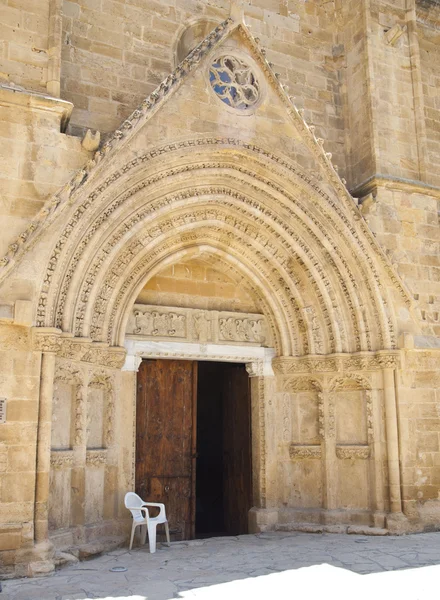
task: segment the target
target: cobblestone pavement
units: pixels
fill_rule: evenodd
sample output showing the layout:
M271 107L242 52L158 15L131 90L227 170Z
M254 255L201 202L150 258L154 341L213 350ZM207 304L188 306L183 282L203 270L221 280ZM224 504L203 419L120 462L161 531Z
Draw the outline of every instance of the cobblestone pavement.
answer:
M0 600L76 600L93 599L122 600L165 600L180 598L215 600L236 598L253 600L266 598L274 599L353 598L415 600L440 597L440 533L432 533L394 537L370 537L355 535L290 533L266 533L264 534L197 540L172 544L170 548L160 545L156 554L150 554L146 548L134 549L130 554L127 549L118 549L94 559L63 568L50 577L4 581ZM127 572L110 572L111 567L126 566Z

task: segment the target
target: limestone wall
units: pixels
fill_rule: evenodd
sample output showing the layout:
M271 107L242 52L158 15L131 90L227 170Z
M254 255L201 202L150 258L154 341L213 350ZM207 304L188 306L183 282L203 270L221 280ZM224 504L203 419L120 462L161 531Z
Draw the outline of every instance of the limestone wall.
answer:
M439 409L440 393L440 350L406 350L404 368L398 375L399 394L398 398L402 469L402 486L404 510L416 527L438 527L440 512L439 492L440 480L440 413Z
M426 139L427 150L426 159L427 181L433 185L440 186L440 100L439 96L440 82L440 29L431 25L419 23L419 32L420 55L423 91L425 120L426 126Z
M0 544L2 568L3 574L14 573L14 565L34 546L34 514L37 425L39 405L40 367L40 354L32 352L32 341L29 328L8 324L0 323L0 396L6 397L6 422L0 425Z
M0 55L0 83L12 82L31 90L42 91L46 89L48 77L48 59L49 37L50 5L54 4L53 0L15 0L3 2L0 8L0 21L2 25L2 47Z
M0 88L0 183L2 195L2 201L0 205L1 232L0 239L0 255L4 255L8 247L26 227L42 207L45 201L55 193L69 178L78 169L84 165L91 154L81 147L81 139L63 134L60 130L71 111L71 105L66 102L57 102L41 95L31 94L12 88Z
M379 186L375 190L376 198L366 217L368 223L382 247L391 260L413 296L415 309L423 334L430 336L440 336L440 230L438 222L439 195L431 195L428 190L420 189L416 191L396 184L392 187Z
M120 123L174 68L176 61L176 48L179 37L190 23L199 20L206 20L218 23L229 15L230 1L190 3L186 0L168 1L150 1L139 6L137 2L86 2L82 0L65 0L63 9L62 84L62 97L74 103L75 107L71 123L71 132L87 126L108 132L117 128ZM290 3L255 0L245 5L246 21L260 40L281 79L289 85L299 107L305 109L306 119L317 126L317 134L328 141L337 163L343 167L344 126L340 116L340 100L337 71L338 57L333 50L335 3Z

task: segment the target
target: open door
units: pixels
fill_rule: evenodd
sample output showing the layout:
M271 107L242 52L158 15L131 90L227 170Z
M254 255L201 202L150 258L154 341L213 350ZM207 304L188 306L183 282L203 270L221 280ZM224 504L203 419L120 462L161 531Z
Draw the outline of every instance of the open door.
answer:
M223 493L225 532L229 535L238 535L248 533L248 513L252 506L252 478L251 445L250 396L250 381L244 365L240 364L227 364L223 373L223 451L224 455L223 474Z
M197 367L197 362L181 360L142 360L138 374L136 425L136 493L146 501L161 502L166 505L167 515L170 526L170 533L173 540L192 539L195 534L195 470Z
M236 535L248 533L248 514L252 504L251 426L250 417L250 396L249 377L243 364L200 362L198 366L197 477L196 535L202 537L213 535Z

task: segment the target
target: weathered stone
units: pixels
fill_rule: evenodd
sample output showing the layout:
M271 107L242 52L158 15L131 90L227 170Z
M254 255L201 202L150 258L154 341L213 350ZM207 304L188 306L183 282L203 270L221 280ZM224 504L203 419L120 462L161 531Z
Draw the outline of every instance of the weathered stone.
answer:
M14 0L1 7L0 98L1 230L0 243L0 397L5 408L0 425L0 551L8 577L15 562L19 575L44 573L53 560L50 540L60 549L86 559L127 538L131 523L122 498L133 486L136 467L136 373L142 358L244 363L250 378L253 506L248 513L248 530L261 533L273 530L383 534L437 529L440 525L440 408L440 269L438 203L440 196L440 50L434 32L439 24L439 11L420 1L402 8L384 0L359 8L359 2L296 3L294 12L275 0L248 2L243 8L224 2L107 2L83 0L59 2Z

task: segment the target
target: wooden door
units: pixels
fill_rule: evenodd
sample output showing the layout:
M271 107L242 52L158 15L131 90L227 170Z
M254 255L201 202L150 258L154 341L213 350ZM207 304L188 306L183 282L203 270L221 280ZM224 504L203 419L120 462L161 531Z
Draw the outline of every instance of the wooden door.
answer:
M224 517L226 533L230 535L235 535L248 533L248 513L252 505L252 477L251 444L250 397L250 381L244 365L227 365L223 372L223 418L224 484Z
M146 501L165 503L172 539L177 540L190 539L194 537L195 513L195 471L197 362L178 360L142 360L138 375L136 426L136 493Z

